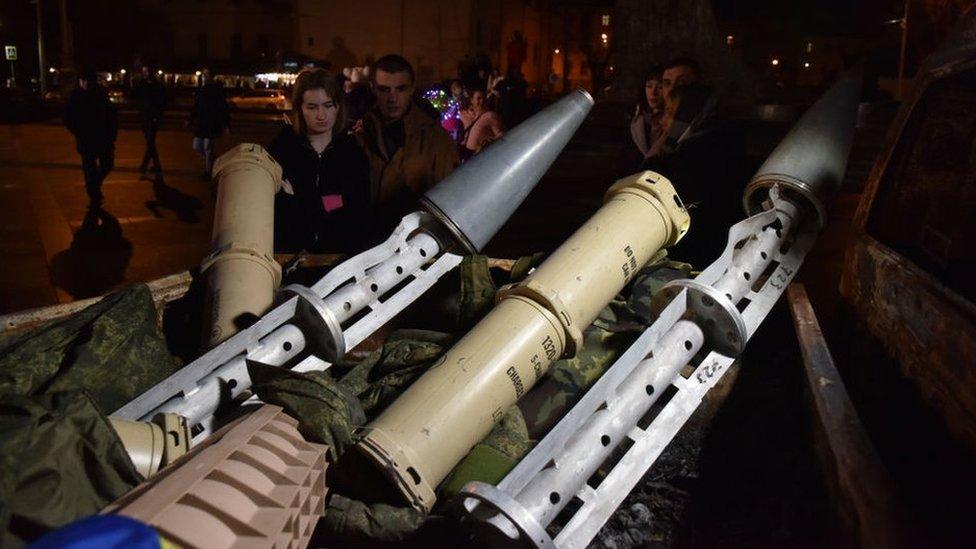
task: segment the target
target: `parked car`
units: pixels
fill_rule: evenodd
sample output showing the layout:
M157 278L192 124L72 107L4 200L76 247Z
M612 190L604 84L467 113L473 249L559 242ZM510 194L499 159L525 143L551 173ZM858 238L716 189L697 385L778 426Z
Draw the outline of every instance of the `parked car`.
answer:
M253 108L275 110L284 110L288 108L286 97L284 91L280 89L257 89L244 92L241 96L231 97L228 100L234 108Z

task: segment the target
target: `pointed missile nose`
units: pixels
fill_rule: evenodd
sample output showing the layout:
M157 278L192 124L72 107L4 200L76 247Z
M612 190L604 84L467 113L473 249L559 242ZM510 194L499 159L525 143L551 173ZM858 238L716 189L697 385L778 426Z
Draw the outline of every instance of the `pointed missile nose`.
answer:
M827 221L825 203L836 192L843 180L853 138L863 79L863 68L859 65L842 74L834 84L801 118L765 161L746 187L743 199L743 205L748 216L759 212L770 188L777 183L789 195L797 198L815 211L821 228Z
M514 128L428 191L421 200L421 206L439 220L469 253L476 253L482 249L512 215L546 172L581 124L594 104L593 98L585 90L576 90L528 119Z

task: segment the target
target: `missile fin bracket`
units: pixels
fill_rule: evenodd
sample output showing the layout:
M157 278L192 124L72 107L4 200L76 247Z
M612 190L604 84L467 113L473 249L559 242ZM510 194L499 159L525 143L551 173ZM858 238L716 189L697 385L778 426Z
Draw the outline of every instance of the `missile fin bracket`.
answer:
M722 255L694 280L673 281L655 296L652 306L660 311L658 318L536 446L499 484L496 492L470 483L458 497L465 514L510 535L517 531L523 540L537 547L544 546L532 534L540 523L545 530L552 519L539 520L545 506L528 507L519 500L551 469L582 469L584 460L599 459L600 438L588 442L588 456L565 454L573 441L607 402L620 398L633 376L643 373L675 390L646 428L634 424L624 436L633 444L615 465L600 467L608 473L594 489L583 480L582 485L551 485L546 488L561 495L570 494L581 503L566 519L552 541L557 548L585 548L699 406L705 394L718 383L790 282L816 238L817 226L797 222L797 207L773 188L770 193L770 208L731 227L728 245ZM690 320L701 329L707 351L687 376L673 373L681 370L679 361L669 367L660 357L669 352L658 344L686 320ZM741 261L741 251L762 250L768 276L755 282L741 276L742 268L757 268L751 263ZM798 229L793 235L770 232L766 240L755 239L755 247L746 249L738 244L774 225L778 218ZM745 296L744 306L738 307L723 293L715 290L723 285L738 285ZM653 402L665 391L649 391ZM704 298L714 301L709 306Z

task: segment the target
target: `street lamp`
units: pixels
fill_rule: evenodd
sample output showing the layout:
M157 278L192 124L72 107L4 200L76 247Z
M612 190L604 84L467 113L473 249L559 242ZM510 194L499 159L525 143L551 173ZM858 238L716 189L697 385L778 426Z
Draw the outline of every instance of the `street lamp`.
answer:
M778 58L773 58L771 61L771 65L775 67L776 66L778 66L780 62Z
M120 69L120 71L119 71L121 75L125 75L126 73L126 69L122 68L124 69Z

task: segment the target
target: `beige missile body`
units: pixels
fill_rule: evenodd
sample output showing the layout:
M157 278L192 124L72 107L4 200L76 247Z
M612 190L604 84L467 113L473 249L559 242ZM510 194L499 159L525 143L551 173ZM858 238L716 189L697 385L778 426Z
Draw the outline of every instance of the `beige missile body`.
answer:
M582 343L582 332L632 277L657 251L678 241L689 228L689 217L669 181L658 173L644 172L618 181L608 190L605 205L578 230L523 282L503 289L495 308L373 422L365 427L358 448L387 475L411 505L428 511L435 501L434 488L513 404L562 356L573 356Z
M215 179L219 180L211 244L211 252L201 265L201 270L207 277L207 309L209 313L209 331L206 337L208 349L238 332L242 319L259 317L268 309L281 278L281 268L273 259L274 194L281 188L282 171L280 167L260 145L246 143L238 146L218 158L214 166Z
M113 417L108 419L121 440L126 451L139 473L148 479L153 476L162 468L188 452L191 442L190 430L184 418L176 414L165 413L156 415L151 422L132 421Z

